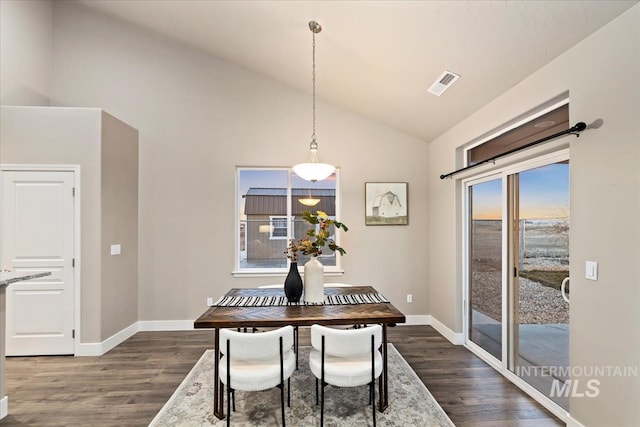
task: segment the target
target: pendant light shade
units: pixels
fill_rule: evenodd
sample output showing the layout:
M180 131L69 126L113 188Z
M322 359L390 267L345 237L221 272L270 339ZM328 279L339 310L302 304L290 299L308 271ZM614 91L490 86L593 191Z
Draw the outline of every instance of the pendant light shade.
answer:
M324 180L328 177L335 171L335 167L332 165L324 163L318 163L317 156L318 146L315 139L311 142L310 149L310 157L308 162L299 164L293 166L294 173L303 179L313 182Z
M300 203L306 206L311 207L317 205L321 200L321 199L309 197L307 198L298 199L299 203Z
M312 100L313 126L312 139L310 145L310 156L308 162L295 165L293 168L294 173L304 180L315 182L323 180L329 177L336 169L333 165L318 162L318 146L315 133L316 112L315 101L316 93L315 70L315 34L320 32L322 28L316 21L309 21L309 27L312 33Z

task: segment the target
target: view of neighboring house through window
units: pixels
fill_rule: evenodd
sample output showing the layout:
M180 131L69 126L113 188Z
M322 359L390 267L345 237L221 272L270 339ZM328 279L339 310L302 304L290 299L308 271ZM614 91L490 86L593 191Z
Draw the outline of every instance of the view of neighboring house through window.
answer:
M311 225L303 220L302 212L306 210L316 213L319 209L334 219L337 215L336 191L338 178L336 173L321 182L313 183L303 180L285 168L237 168L237 241L236 272L285 272L288 268L288 260L285 254L289 239L297 240L303 238ZM339 269L339 257L327 248L319 258L327 271ZM308 260L308 256L300 255L297 265L301 266Z

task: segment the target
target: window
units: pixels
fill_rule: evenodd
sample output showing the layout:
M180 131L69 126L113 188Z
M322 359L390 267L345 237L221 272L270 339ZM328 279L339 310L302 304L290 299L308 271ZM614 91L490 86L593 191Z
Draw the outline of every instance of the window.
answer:
M289 239L302 238L311 226L302 219L302 212L306 210L313 212L320 210L325 212L332 218L338 217L338 171L322 182L313 183L303 180L285 168L259 168L237 167L236 186L237 190L236 259L234 275L284 273L288 270L288 260L285 254ZM324 265L326 272L340 272L340 257L326 247L319 259ZM299 256L298 265L302 267L309 257ZM339 243L339 233L333 230L334 239Z
M272 240L283 239L287 239L288 228L287 225L287 216L270 216L270 239ZM290 237L294 239L294 236Z

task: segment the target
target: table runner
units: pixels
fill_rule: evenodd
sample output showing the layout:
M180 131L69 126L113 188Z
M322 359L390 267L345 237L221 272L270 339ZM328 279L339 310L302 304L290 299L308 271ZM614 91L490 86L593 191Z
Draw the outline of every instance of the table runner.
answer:
M301 301L297 303L289 303L287 299L284 295L280 296L222 296L213 306L232 307L241 307L274 306L297 305L340 305L363 304L370 304L389 303L390 301L380 293L367 293L365 294L337 295L325 295L323 303L312 303Z

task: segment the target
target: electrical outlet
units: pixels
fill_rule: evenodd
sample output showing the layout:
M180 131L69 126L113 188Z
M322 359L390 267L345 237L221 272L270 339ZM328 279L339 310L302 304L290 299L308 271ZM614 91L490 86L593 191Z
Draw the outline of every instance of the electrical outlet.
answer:
M207 297L207 306L213 306L214 302L212 297Z
M412 294L407 294L407 303L412 303Z

